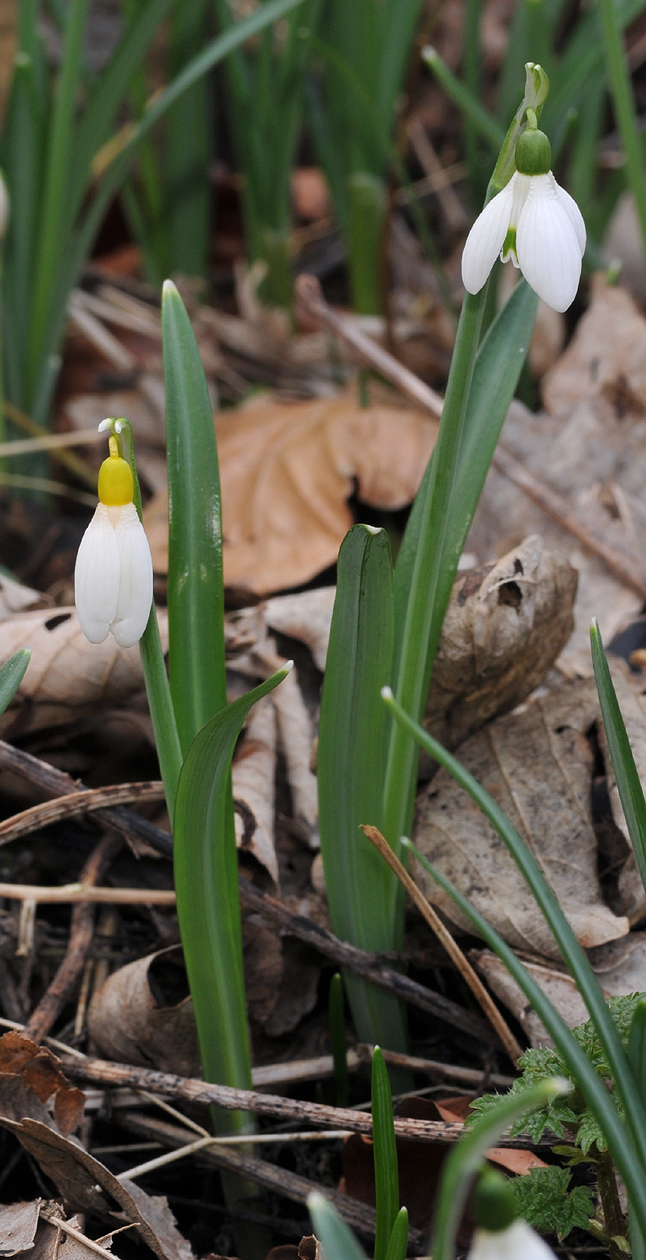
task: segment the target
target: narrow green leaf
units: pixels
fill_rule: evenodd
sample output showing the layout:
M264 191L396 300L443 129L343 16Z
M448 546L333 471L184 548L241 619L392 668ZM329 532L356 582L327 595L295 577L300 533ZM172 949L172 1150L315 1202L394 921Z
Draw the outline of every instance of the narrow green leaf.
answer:
M162 317L169 495L169 555L168 574L169 666L171 692L182 750L186 750L199 729L226 704L222 559L221 496L212 406L196 342L184 304L172 281L166 281L163 288Z
M352 1232L331 1203L320 1192L313 1192L308 1197L307 1202L315 1234L322 1245L326 1260L367 1260L365 1253Z
M642 1095L646 1094L646 999L641 999L636 1006L631 1025L627 1053L628 1060L639 1089Z
M622 1102L631 1136L642 1166L646 1171L646 1109L629 1069L624 1051L596 976L557 899L529 848L501 808L463 765L405 713L393 699L388 688L382 694L387 706L394 716L413 736L420 746L446 769L479 807L501 838L516 863L552 932L566 964L589 1011L612 1072L616 1090ZM527 995L528 976L512 952L462 895L415 849L415 856L441 885L446 888L505 964ZM531 1002L570 1065L573 1051L568 1040L566 1049L562 1043L564 1025L538 987L532 981ZM588 1098L591 1085L577 1058L576 1076L592 1110L599 1107L598 1093ZM583 1057L594 1077L595 1087L600 1081L587 1059ZM403 847L414 848L407 839ZM604 1131L608 1122L607 1114L603 1121ZM643 1216L646 1221L646 1201Z
M31 649L24 648L19 650L10 657L0 669L0 715L4 712L17 691L28 666L31 656Z
M348 1106L348 1088L347 1049L344 1016L344 996L343 981L341 973L334 973L330 985L328 1001L328 1019L334 1069L335 1097L336 1106L342 1108Z
M404 1260L407 1254L408 1232L409 1221L408 1220L408 1212L406 1208L402 1207L396 1216L389 1242L385 1260Z
M539 1106L560 1095L570 1093L572 1089L571 1082L558 1078L540 1083L520 1096L503 1098L498 1105L479 1119L451 1150L443 1168L436 1207L433 1249L433 1260L454 1260L457 1231L473 1180L479 1171L488 1149L494 1146L508 1127Z
M275 688L289 672L286 667L218 713L197 734L188 751L180 775L174 814L174 867L178 917L190 988L193 1000L201 1057L205 1080L241 1088L251 1088L251 1070L245 1002L237 860L230 770L235 744L247 714L255 702ZM219 1112L217 1116L219 1131L238 1131L246 1126L242 1112Z
M387 1068L380 1048L375 1046L372 1059L372 1103L373 1149L376 1197L376 1228L374 1260L385 1260L389 1242L399 1210L399 1176L391 1091Z
M392 669L392 573L389 541L385 531L358 524L348 532L339 552L336 595L321 703L318 756L319 822L328 899L335 934L364 949L385 951L397 948L393 908L396 882L359 828L368 821L380 827L387 716L379 698L379 688ZM346 973L344 979L359 1039L393 1049L405 1046L404 1021L398 1001Z
M619 705L606 657L598 622L593 618L590 631L592 657L598 694L615 778L642 883L646 891L646 801Z

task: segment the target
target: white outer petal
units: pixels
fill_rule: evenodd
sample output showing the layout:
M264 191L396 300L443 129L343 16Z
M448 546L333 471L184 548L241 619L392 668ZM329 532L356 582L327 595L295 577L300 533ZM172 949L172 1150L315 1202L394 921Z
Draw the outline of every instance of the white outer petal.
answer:
M509 225L513 199L513 194L516 175L508 183L487 205L473 224L466 241L462 257L462 278L465 289L472 294L479 292L487 279L494 264L501 251Z
M477 1228L474 1233L472 1244L466 1260L555 1260L555 1253L523 1219L517 1219L505 1230L494 1232Z
M577 204L570 194L554 180L559 200L567 214L574 228L582 257L584 253L586 245L586 229L583 217Z
M134 503L122 507L120 519L115 531L120 560L120 578L117 608L110 628L118 644L123 647L131 647L140 640L147 623L153 598L153 574L151 553L144 529L139 519Z
M555 311L564 312L570 306L576 295L581 272L581 252L576 232L570 217L561 200L556 182L551 174L532 177L529 193L519 219L517 231L517 255L520 268L525 278L538 295Z
M75 600L79 622L84 633L91 643L104 642L117 609L120 575L120 558L115 532L109 519L107 507L100 503L81 541L77 556L75 570Z

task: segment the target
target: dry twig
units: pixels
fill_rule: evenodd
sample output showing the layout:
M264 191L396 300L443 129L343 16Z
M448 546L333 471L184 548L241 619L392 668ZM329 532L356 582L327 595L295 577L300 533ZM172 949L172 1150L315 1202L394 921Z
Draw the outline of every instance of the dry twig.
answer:
M146 782L127 783L77 791L73 791L33 806L14 815L0 823L0 846L19 837L66 818L114 806L138 802L164 800L163 784L159 781L144 781Z

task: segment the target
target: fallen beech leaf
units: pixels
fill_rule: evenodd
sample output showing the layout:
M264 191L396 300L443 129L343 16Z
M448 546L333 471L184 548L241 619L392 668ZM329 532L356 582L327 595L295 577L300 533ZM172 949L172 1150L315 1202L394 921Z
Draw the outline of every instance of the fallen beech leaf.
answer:
M336 588L331 586L303 592L293 595L278 596L267 600L264 606L264 621L273 630L304 643L310 650L317 668L324 673Z
M590 800L594 757L587 734L600 718L594 682L584 680L564 685L530 704L525 711L499 718L459 747L459 758L504 809L535 854L581 944L589 948L626 935L630 926L627 918L615 916L602 901L597 872L597 842L592 823ZM418 796L414 840L422 852L445 873L513 947L553 958L560 956L555 942L523 878L497 833L467 795L443 769ZM472 932L469 922L423 870L416 868L416 878L425 895L460 929Z
M354 386L332 399L318 399L302 403L287 403L260 397L233 411L221 412L215 419L222 485L225 584L261 594L304 583L335 562L342 539L353 522L347 501L355 490L361 500L373 506L392 510L412 502L436 439L437 421L387 395L388 402L360 408ZM155 495L145 510L144 517L156 572L167 571L167 501L163 495Z
M14 739L34 730L66 723L76 717L93 712L98 704L109 705L123 702L142 690L143 678L138 645L128 649L120 648L110 634L102 644L90 644L80 629L75 608L67 607L24 613L0 622L0 664L21 647L31 647L32 656L16 696L0 719L0 736L5 739ZM158 617L163 644L167 637L167 618L165 610L158 610Z
M442 743L454 748L496 714L505 713L525 699L542 680L568 640L573 626L572 612L578 577L563 554L547 550L539 536L532 535L497 562L460 574L455 581L442 632L424 724Z
M486 1153L486 1159L518 1175L527 1175L534 1168L548 1167L548 1165L532 1152L526 1149L504 1148L490 1148Z
M279 874L274 839L274 793L276 765L276 710L268 696L258 702L251 711L243 742L238 748L232 767L232 781L235 811L236 844L243 853L252 855L269 873L274 883L278 886Z

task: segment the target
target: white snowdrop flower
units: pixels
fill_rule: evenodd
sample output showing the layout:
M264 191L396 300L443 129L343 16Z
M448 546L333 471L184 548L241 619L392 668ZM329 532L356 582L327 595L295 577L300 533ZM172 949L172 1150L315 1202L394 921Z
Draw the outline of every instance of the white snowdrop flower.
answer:
M474 1232L471 1248L466 1260L555 1260L555 1253L531 1227L523 1219L515 1219L506 1229L493 1231L478 1227Z
M147 624L153 597L153 575L150 548L133 500L133 480L130 466L120 455L116 437L110 436L110 455L101 466L98 485L99 503L80 544L75 567L75 594L77 613L82 630L91 643L102 643L110 631L120 646L129 648L139 641Z
M577 292L586 240L584 221L575 201L556 181L550 169L551 155L549 140L545 134L531 126L518 140L515 156L516 171L507 185L486 206L471 229L462 255L462 278L466 291L475 295L482 288L498 256L505 262L510 259L520 270L532 289L553 309L562 313L570 306Z

